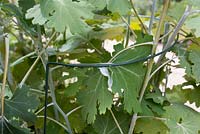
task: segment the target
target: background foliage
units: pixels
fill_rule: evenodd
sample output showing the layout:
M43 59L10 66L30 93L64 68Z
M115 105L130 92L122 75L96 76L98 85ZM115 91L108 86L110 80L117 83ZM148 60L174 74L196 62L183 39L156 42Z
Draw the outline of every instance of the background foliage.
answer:
M150 59L132 64L123 66L102 68L94 68L90 67L86 68L66 68L58 66L52 66L50 70L49 83L49 89L47 117L47 133L52 134L56 133L61 134L65 133L110 134L133 134L196 134L200 133L200 114L184 103L195 103L196 107L200 107L200 89L199 85L200 79L200 29L199 25L200 17L200 0L148 0L150 1L138 0L133 1L125 0L16 0L0 0L0 45L1 111L1 116L0 120L1 124L0 130L2 134L29 134L33 133L38 134L43 134L43 123L45 72L45 67L48 62L77 63L120 63L143 58L156 53L158 46L162 46L164 51L168 47L175 56L168 58L163 54L159 56L158 60ZM167 87L168 76L174 66L177 68L184 68L186 82L181 85L176 85L171 89ZM110 40L115 40L113 48L113 53L107 50L106 45L112 48L111 44L106 44ZM174 58L178 59L179 63L175 65L173 63ZM173 48L169 48L175 44Z

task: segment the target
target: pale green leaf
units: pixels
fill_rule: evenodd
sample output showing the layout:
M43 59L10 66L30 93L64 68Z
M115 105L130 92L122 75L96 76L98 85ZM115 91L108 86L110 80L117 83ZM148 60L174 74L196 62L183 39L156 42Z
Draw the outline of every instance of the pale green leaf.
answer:
M107 9L114 13L119 13L121 15L127 15L130 11L131 8L130 3L128 0L84 0L89 2L95 7L96 7L97 10L101 10L105 7L107 6Z
M198 0L187 0L187 3L193 6L194 7L200 8L200 1Z
M145 98L147 99L151 99L156 103L163 105L164 101L166 101L166 97L162 96L161 92L159 90L155 90L155 92L153 92L146 94Z
M198 134L198 131L200 131L200 113L199 113L188 107L183 105L184 104L173 104L169 106L167 106L163 109L167 110L163 116L167 120L163 122L168 126L169 130L169 134Z
M168 14L171 18L172 16L176 21L180 21L179 20L183 14L185 10L186 5L185 2L182 1L180 4L180 2L178 3L173 4L175 5L170 6L170 8Z
M120 14L121 15L125 15L129 13L130 11L130 2L127 0L109 0L108 3L107 7L108 9L109 10L113 12L116 12Z
M40 6L38 3L37 5L35 5L32 9L31 7L28 11L27 9L26 18L27 19L32 19L32 23L34 24L38 24L41 25L46 24L44 23L48 20L42 16Z
M81 42L84 42L83 39L82 39L78 37L73 36L69 38L61 47L60 49L59 47L59 51L62 52L71 52L83 43Z
M93 16L92 10L93 10L92 6L86 2L82 1L78 2L70 0L61 0L57 1L53 0L41 0L41 10L44 17L48 19L47 24L48 26L56 29L56 31L62 32L67 28L69 28L72 33L82 33L88 30L88 26L84 21L83 19L90 18L94 17Z
M106 4L108 0L84 0L91 3L97 10L102 10L105 6L106 8Z
M186 23L185 23L187 27L191 29L196 36L196 37L200 37L200 29L199 24L200 20L200 16L196 16L198 17L188 18L190 19L186 20Z

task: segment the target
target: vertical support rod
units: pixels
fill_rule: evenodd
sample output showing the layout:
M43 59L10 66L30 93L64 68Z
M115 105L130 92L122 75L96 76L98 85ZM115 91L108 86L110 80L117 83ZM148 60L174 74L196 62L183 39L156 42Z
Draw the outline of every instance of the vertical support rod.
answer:
M47 62L46 66L46 70L45 81L45 102L44 106L45 104L44 109L44 130L43 128L44 134L46 134L46 126L47 122L46 124L47 120L47 110L48 96L48 84L49 70L49 65Z

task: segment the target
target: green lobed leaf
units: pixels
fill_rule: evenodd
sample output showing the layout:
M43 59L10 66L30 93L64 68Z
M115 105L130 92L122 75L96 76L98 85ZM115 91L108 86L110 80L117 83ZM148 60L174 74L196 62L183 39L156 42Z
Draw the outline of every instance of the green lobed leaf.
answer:
M96 120L93 125L92 125L98 134L118 134L120 133L119 129L116 124L110 112L108 110L105 115L98 115ZM115 117L119 124L121 128L124 133L128 133L128 130L131 117L129 115L119 111L114 111L112 110Z
M173 104L169 106L167 106L164 108L166 111L163 116L165 119L166 117L166 121L163 122L168 126L169 130L169 134L198 134L198 133L200 130L200 113L199 113L188 107L183 105L184 104Z
M66 132L62 127L58 125L51 121L49 122L47 122L47 126L46 131L47 134L56 134L54 133L59 134L65 134Z
M55 31L61 32L65 31L66 28L69 28L72 33L82 33L88 30L88 25L84 22L82 18L86 19L87 18L92 18L93 16L92 10L93 10L92 6L86 2L82 1L78 2L70 0L61 0L57 1L53 0L41 0L40 7L41 7L42 15L48 20L47 23L48 26L57 30Z
M154 102L159 104L163 105L164 101L166 101L166 97L162 96L161 92L159 90L155 90L155 92L147 93L145 96L146 99L153 99Z
M83 83L88 77L86 73L87 69L81 68L82 69L78 68L73 68L68 70L69 74L68 78L77 78L77 81L72 82L74 83L69 83L69 84L66 88L64 92L64 95L69 96L67 97L71 96L75 96L78 91L80 90L83 85Z
M34 123L35 119L36 121L36 117L34 113L34 112L39 104L39 100L38 100L37 96L32 93L31 93L29 88L25 86L21 87L23 88L17 88L17 89L14 93L11 99L5 99L5 114L6 118L10 119L15 118L20 118L28 122L30 122Z
M200 82L200 69L199 71L200 63L200 47L196 45L191 45L189 49L190 50L188 60L189 58L189 60L192 64L192 72L195 79L197 83Z
M172 103L184 103L188 101L191 103L192 103L196 102L195 103L198 108L200 105L200 87L198 86L185 83L181 85L174 86L172 90L167 90L166 92L166 96L168 100ZM189 88L183 89L184 86L191 86L189 87L193 86L194 88L195 89Z
M116 67L110 67L109 69L112 75L113 82L112 89L114 93L118 93L120 94L122 93L122 89L124 90L123 95L124 93L124 107L127 112L132 113L133 111L136 112L141 112L141 108L139 103L137 99L139 92L139 88L140 90L143 80L143 78L145 74L145 67L144 67L142 62L138 62L140 63L136 63L128 65ZM115 58L113 58L112 62L115 63L119 63L136 59L145 57L149 55L150 54L151 46L146 45L148 46L143 46L132 48L126 50L121 53L116 54Z
M46 24L44 23L48 20L42 16L41 9L39 4L36 5L28 10L27 9L26 17L25 15L26 19L32 19L32 23L34 24L38 24L41 25Z
M78 96L78 100L83 106L82 111L84 119L87 120L88 123L93 123L96 117L95 117L97 113L97 106L100 114L104 114L106 111L106 109L110 109L113 102L113 96L109 90L108 92L107 81L106 77L102 76L99 70L90 70L92 71L92 75L89 76L89 78L86 83L87 87L87 89L80 92L79 92Z
M180 67L185 69L185 72L187 76L192 77L193 73L192 75L192 69L191 65L192 66L190 61L188 60L188 56L189 54L187 50L188 48L188 44L184 42L185 43L177 43L174 48L174 52L178 55L179 59L180 59L179 64Z
M84 40L78 37L74 36L73 36L68 39L67 40L61 47L60 49L59 47L59 51L62 52L71 52L75 49L79 47L82 43L83 41L84 43Z
M90 2L97 10L101 10L105 7L107 6L107 9L114 13L115 13L115 12L120 14L121 15L127 15L130 11L131 8L129 7L131 7L129 1L127 0L84 0Z
M175 3L172 7L171 5L168 13L169 16L173 18L177 21L180 19L183 14L185 10L186 5L185 2L181 1L183 2Z
M157 104L154 102L150 100L144 100L142 103L142 109L143 107L141 115L147 116L158 115L159 115L159 116L163 114L164 110L162 105Z
M106 7L107 0L84 0L92 4L97 10L101 10L105 7Z
M186 102L187 100L187 98L186 98L184 90L182 90L182 86L181 85L177 85L176 87L175 85L171 91L170 89L166 90L166 98L170 101L168 102L175 103L182 103L182 104Z
M195 35L196 37L200 37L200 29L199 25L200 17L198 14L198 16L190 18L188 20L187 19L185 23L188 28L190 28Z
M195 87L195 89L186 89L185 94L185 95L187 99L190 103L194 103L195 101L196 106L199 107L200 107L200 87Z
M129 13L130 11L130 2L127 0L109 0L107 4L108 11L109 9L110 11L119 13L121 15L125 15Z
M168 129L166 125L161 121L156 119L153 119L153 117L151 118L139 118L136 123L135 130L136 133L149 134L167 134Z
M1 134L31 134L29 130L25 128L22 128L18 125L20 124L12 123L12 121L9 121L9 122L4 118L1 117L0 120L0 125L1 123L0 130Z

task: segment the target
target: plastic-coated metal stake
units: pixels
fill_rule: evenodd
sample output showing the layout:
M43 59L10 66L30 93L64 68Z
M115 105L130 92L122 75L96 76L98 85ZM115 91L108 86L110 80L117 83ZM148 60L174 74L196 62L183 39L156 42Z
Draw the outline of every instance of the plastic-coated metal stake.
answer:
M45 101L44 114L44 130L43 128L44 134L46 134L46 129L47 115L47 110L48 96L48 84L49 70L49 65L47 62L46 69L45 82Z

